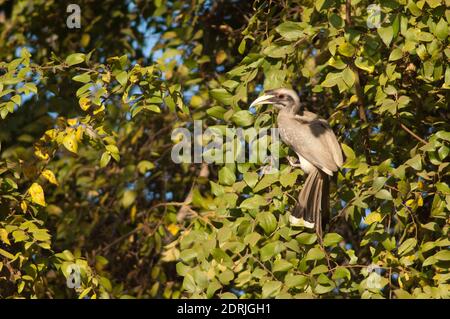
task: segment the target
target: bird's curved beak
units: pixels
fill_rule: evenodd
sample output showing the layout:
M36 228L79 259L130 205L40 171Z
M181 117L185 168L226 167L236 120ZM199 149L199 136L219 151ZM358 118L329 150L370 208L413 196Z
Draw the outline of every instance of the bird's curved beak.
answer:
M270 104L275 102L271 99L275 97L275 95L267 94L266 94L259 97L251 103L250 107L251 107L264 104Z

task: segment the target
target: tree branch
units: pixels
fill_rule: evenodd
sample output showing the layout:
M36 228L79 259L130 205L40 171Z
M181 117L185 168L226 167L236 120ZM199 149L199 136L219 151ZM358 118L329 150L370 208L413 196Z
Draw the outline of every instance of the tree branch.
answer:
M400 124L401 128L411 135L412 136L417 140L425 144L427 144L427 141L417 135L406 126L402 123L400 121Z
M350 69L353 71L355 78L355 83L354 83L357 99L359 119L365 124L369 123L368 122L367 117L365 110L364 99L364 95L363 90L361 84L359 72L352 59L352 61L349 64ZM369 128L368 126L363 129L364 149L366 161L371 166L370 148L369 137L370 135ZM346 13L345 20L348 27L352 27L351 12L351 5L350 0L346 0L346 8L345 6Z

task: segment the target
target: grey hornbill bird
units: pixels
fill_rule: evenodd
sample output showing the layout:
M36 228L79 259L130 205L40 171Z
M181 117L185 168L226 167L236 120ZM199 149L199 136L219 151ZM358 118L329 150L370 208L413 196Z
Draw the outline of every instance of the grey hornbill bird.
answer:
M326 121L316 114L303 109L298 96L294 90L283 88L267 91L250 105L273 104L279 111L277 122L281 139L286 144L297 154L300 164L296 164L292 158L287 158L293 167L300 167L308 176L299 194L298 203L291 214L291 223L297 223L302 219L307 222L306 225L314 224L317 233L321 238L322 230L322 215L327 216L329 212L329 177L341 167L343 163L342 149L334 133Z

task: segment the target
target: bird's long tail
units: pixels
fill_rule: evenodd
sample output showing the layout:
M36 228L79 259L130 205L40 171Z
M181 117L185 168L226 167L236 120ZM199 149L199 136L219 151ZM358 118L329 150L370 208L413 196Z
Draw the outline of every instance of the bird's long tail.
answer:
M291 215L297 218L302 218L306 221L315 224L316 232L321 239L322 235L322 218L325 226L327 221L329 212L329 178L325 173L317 169L310 172L298 197L298 203Z

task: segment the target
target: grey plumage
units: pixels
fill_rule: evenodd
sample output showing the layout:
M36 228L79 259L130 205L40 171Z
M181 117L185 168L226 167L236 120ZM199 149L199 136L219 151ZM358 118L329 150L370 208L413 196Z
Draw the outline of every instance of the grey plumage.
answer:
M295 166L300 166L308 175L303 187L299 194L298 203L291 214L295 218L301 218L310 223L314 223L317 233L321 237L322 229L322 217L326 218L329 212L329 177L343 165L343 158L340 145L327 122L314 113L301 109L299 98L295 91L283 88L275 90L268 91L262 96L255 100L251 105L266 104L272 104L280 110L277 119L281 139L297 154L300 165L290 163Z

